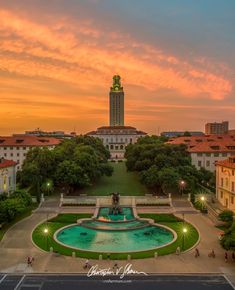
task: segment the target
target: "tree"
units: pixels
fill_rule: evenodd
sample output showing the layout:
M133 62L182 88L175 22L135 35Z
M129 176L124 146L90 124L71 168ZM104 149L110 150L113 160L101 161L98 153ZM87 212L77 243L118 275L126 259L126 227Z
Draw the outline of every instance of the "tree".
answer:
M185 189L186 192L194 192L198 187L199 180L201 176L195 166L191 165L191 159L187 149L186 145L182 144L178 145L165 143L163 138L155 136L147 136L138 139L137 143L133 144L127 146L125 156L127 160L126 164L129 171L136 171L140 173L141 181L143 183L151 189L159 193L165 192L165 193L175 187L175 191L178 190L178 185L180 180L185 180L187 185Z
M190 132L189 131L185 131L183 135L183 136L188 137L192 136Z
M229 229L226 231L225 232L225 233L222 239L221 238L221 243L222 247L226 249L227 250L231 250L235 251L235 222L233 222Z
M177 187L180 179L180 176L178 172L174 168L170 168L170 167L168 168L163 168L159 171L158 176L159 174L159 179L161 186L162 192L167 193L167 190L169 190L172 188L173 188Z
M82 135L75 138L61 142L54 150L36 148L29 151L23 164L22 171L17 175L21 186L27 187L29 186L37 195L39 197L41 191L49 193L48 180L50 184L50 191L52 191L54 187L53 185L63 187L69 192L87 186L89 186L98 180L103 175L111 176L114 168L107 162L110 155L109 151L104 146L100 139Z

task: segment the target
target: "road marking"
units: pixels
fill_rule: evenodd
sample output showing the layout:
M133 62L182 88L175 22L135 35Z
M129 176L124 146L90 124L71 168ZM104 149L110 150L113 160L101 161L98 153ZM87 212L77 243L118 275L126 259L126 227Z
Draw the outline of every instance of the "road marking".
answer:
M5 274L0 280L0 284L1 284L3 280L4 280L7 275Z
M24 279L25 277L25 276L24 274L14 289L15 290L17 290L20 285Z
M234 290L235 288L235 287L232 283L228 278L226 275L223 275L226 280L230 285Z

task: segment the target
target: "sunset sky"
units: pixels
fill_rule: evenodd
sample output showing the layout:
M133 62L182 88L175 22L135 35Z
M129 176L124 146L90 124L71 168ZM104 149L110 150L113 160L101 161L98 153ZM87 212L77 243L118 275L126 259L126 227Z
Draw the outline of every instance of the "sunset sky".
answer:
M8 0L0 1L0 135L19 133L39 127L44 130L63 130L69 133L75 129L77 133L83 133L108 124L108 98L113 74L119 74L122 78L122 83L125 93L125 123L152 134L168 130L203 130L206 122L229 120L231 129L235 127L235 33L234 0L145 0L39 0Z

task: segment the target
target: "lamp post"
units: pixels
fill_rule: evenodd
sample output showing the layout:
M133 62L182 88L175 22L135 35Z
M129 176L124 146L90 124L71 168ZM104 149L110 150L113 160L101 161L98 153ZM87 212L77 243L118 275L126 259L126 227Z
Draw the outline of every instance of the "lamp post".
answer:
M183 191L185 187L186 183L184 180L181 180L179 183L181 194L182 195L183 195Z
M206 200L205 196L201 196L200 199L202 206L202 210L203 212L207 209L206 208L205 204Z
M182 251L184 251L185 241L185 235L187 232L188 231L186 227L184 227L182 231L183 235L182 244Z
M44 231L44 233L46 237L46 249L48 252L48 235L49 231L48 228L45 228Z
M46 187L47 185L47 193L49 196L50 186L51 185L50 182L47 182Z

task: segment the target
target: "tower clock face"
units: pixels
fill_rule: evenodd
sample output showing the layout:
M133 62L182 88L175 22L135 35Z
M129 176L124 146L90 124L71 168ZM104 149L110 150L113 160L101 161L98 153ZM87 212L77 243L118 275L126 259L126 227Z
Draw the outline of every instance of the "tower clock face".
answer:
M115 87L116 92L118 89L118 87Z

